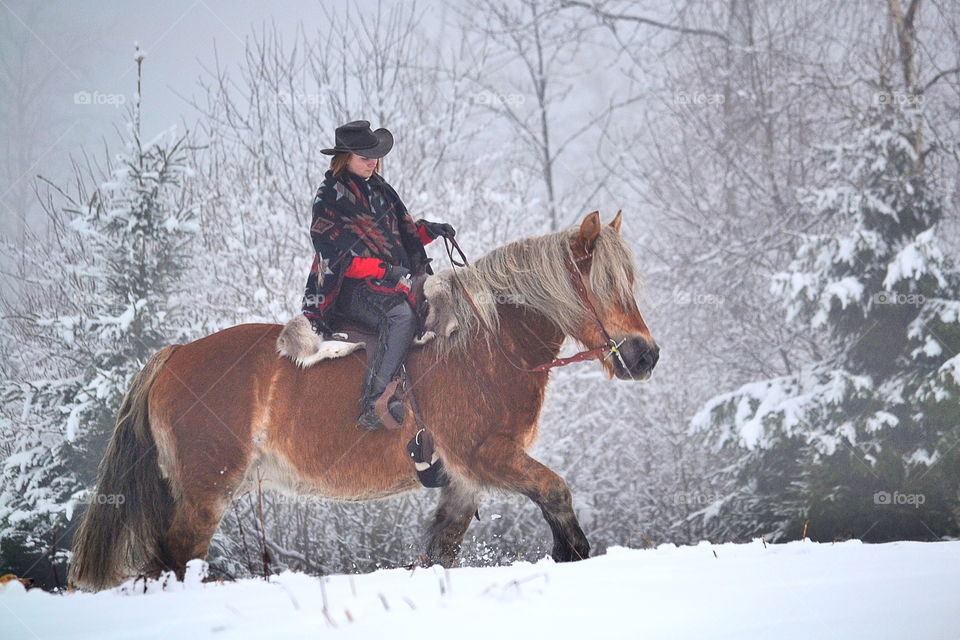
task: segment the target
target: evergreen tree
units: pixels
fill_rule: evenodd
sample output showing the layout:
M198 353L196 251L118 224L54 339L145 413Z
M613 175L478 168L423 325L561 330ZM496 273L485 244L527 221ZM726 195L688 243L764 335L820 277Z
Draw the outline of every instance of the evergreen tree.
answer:
M736 460L727 473L729 495L701 515L719 518L740 536L765 534L770 539L800 537L809 522L809 537L824 540L855 536L866 540L927 539L958 534L958 441L960 437L960 274L938 247L937 228L943 214L943 199L926 167L936 149L920 150L922 116L918 106L887 100L860 116L852 141L824 151L823 160L828 185L801 194L814 231L801 238L797 254L788 270L773 277L773 290L785 299L788 319L819 341L820 358L788 376L749 384L709 401L694 419L694 428L707 432L715 448Z
M22 364L1 383L4 402L1 430L8 453L0 477L0 560L5 570L40 579L48 587L63 586L64 566L79 506L87 498L115 421L115 413L133 377L157 348L185 336L188 321L176 283L186 264L187 244L197 230L194 209L185 198L184 179L190 176L188 139L171 129L148 141L142 140L140 126L140 79L138 87L128 118L123 150L97 178L77 171L78 193L71 197L64 189L55 189L66 203L47 209L54 222L52 239L23 249L35 291L14 303L4 319L7 334L19 339L12 349ZM137 49L138 71L144 57Z

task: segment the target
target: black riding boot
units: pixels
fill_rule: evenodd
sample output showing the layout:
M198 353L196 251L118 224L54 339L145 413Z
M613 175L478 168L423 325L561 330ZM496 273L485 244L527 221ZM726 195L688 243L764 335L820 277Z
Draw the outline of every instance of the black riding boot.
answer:
M382 417L377 411L376 404L385 390L373 386L373 377L372 372L368 371L365 377L363 390L360 402L360 414L357 423L363 428L370 431L377 430L383 426ZM406 409L403 403L395 398L391 398L387 404L388 411L397 423L402 423L406 416Z
M383 426L374 405L389 383L397 374L417 329L417 318L407 302L402 300L386 312L379 323L378 330L379 336L375 351L368 349L368 362L360 405L361 413L358 423L367 430L374 430ZM404 403L392 398L388 403L388 409L395 420L399 423L403 423L406 413Z
M344 287L341 295L345 295L346 301L345 313L350 318L378 332L377 345L367 345L367 370L364 378L360 404L360 426L372 431L382 426L374 405L390 382L396 375L417 330L417 318L405 297L373 292L361 281L352 281ZM406 412L403 402L393 400L387 404L391 415L399 422L403 421Z

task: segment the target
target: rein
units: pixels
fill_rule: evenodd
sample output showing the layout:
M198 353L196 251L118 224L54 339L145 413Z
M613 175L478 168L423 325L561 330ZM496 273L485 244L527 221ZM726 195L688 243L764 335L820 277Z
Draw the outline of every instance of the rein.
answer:
M446 251L452 267L452 275L483 329L492 337L506 360L516 369L528 372L540 372L579 361L596 358L605 359L614 353L623 367L627 369L619 350L619 346L626 338L617 343L607 333L588 295L587 289L579 270L575 264L591 257L590 252L572 261L569 257L565 257L564 264L570 274L575 289L581 301L606 342L603 346L581 351L569 357L558 358L530 369L515 364L504 349L498 335L487 325L466 288L457 276L456 267L469 267L466 256L454 238L443 237ZM462 262L458 262L453 256L453 248L458 252Z

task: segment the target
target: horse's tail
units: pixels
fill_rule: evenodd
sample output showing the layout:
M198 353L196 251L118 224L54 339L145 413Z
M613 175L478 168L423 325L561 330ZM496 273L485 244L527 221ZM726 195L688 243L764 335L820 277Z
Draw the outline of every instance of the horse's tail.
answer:
M157 351L135 377L120 406L115 428L100 466L96 488L74 538L69 580L76 586L96 590L114 586L150 565L155 565L160 557L159 543L168 526L172 511L173 499L166 481L161 477L156 448L150 425L148 401L149 392L164 364L179 345L171 345Z

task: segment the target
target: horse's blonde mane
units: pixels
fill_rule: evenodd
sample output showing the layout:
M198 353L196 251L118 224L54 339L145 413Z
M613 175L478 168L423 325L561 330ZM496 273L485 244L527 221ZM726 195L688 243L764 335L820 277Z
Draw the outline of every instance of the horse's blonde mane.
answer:
M574 228L516 241L495 249L480 258L469 268L457 269L456 276L468 291L487 325L495 331L500 327L496 306L498 302L519 304L534 309L552 321L566 335L572 335L586 313L565 266L566 257L573 258L570 243L580 229ZM592 262L586 284L600 301L619 301L625 304L634 297L639 284L631 250L620 233L608 225L603 225L594 247ZM443 315L451 317L449 323L455 330L437 335L437 356L442 357L465 350L478 330L490 348L490 335L479 326L476 315L453 278L450 269L437 273L432 289L440 293L434 301L444 305Z

